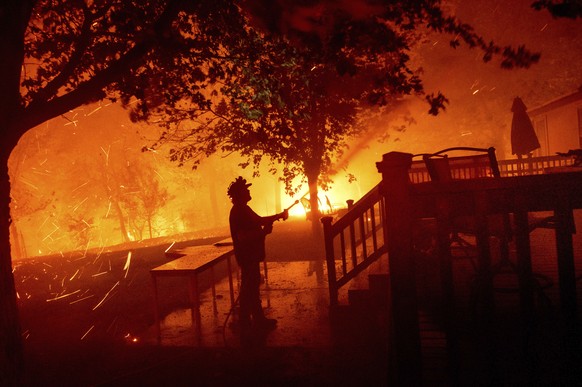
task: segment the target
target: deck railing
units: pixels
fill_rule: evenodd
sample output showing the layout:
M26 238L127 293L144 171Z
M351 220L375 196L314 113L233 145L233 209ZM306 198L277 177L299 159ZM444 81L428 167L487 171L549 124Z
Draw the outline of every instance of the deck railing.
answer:
M498 163L500 171L502 176L513 176L543 174L545 169L559 167L569 166L574 164L574 158L556 155L554 156L547 156L526 158L518 159L499 160Z
M322 218L324 229L329 286L330 302L331 307L338 306L338 291L383 255L386 254L386 237L383 226L383 198L378 184L356 203L348 200L348 211L333 224L334 217L328 216ZM410 169L409 177L412 183L426 182L430 180L428 173L423 161L414 161Z
M337 306L339 289L353 279L386 252L386 246L383 226L384 203L378 185L355 204L349 204L348 211L337 222L333 223L333 217L323 217L322 221L324 229L326 256L330 297L330 303L332 307Z
M498 161L502 177L511 177L500 182L490 178L487 186L463 187L477 179L448 183L422 184L431 180L422 161L412 161L412 155L394 152L377 165L383 181L351 207L346 214L334 223L330 216L323 219L331 307L338 306L338 291L381 256L388 253L392 297L390 301L394 316L395 350L399 359L400 380L414 384L420 374L420 344L418 315L412 245L412 231L417 218L422 217L436 218L441 226L450 223L451 211L465 212L483 221L489 211L515 214L516 245L520 271L520 291L521 305L526 311L532 307L531 267L529 245L528 212L553 211L561 221L557 230L559 264L561 268L560 285L564 313L575 317L575 284L572 267L572 243L570 231L567 226L572 209L582 207L582 183L579 176L563 177L553 174L538 177L524 176L542 174L546 168L562 167L574 164L574 158L555 156ZM486 250L479 252L481 269L480 290L485 298L490 297L492 287L490 273L486 267L490 259ZM444 228L439 233L439 250L450 248L446 240L449 236ZM441 276L447 277L447 251L439 252L443 264ZM487 228L483 226L478 237L480 247L486 246ZM453 283L445 279L444 295L451 294ZM571 190L567 184L579 184ZM451 188L457 184L463 186Z
M448 227L454 219L463 216L474 218L477 244L477 265L474 294L482 325L494 321L492 258L488 241L492 233L488 225L489 216L500 214L513 214L513 229L516 253L520 311L525 325L533 319L535 287L532 270L528 214L540 211L553 211L556 219L555 231L560 304L560 313L570 327L577 323L576 283L574 262L572 210L582 208L582 173L576 168L563 168L557 173L510 176L498 179L474 179L412 184L409 176L412 159L412 154L393 152L384 155L383 161L377 164L383 182L380 186L385 205L384 227L388 249L391 292L390 304L393 316L394 348L398 385L417 385L422 371L419 319L419 304L417 298L417 279L415 275L415 254L412 241L415 227L419 219L436 219L437 247L434 275L440 278L442 310L448 351L458 351L455 312L455 283L453 279ZM459 356L449 353L453 362Z
M568 157L556 155L554 156L548 156L517 159L498 160L499 169L502 177L541 174L549 168L564 167L573 165L575 161L574 157ZM414 160L409 173L411 183L423 183L421 182L431 181L424 163L420 160ZM456 171L453 164L450 168L455 175L463 175L463 171Z
M378 185L357 202L348 208L348 212L333 224L334 217L322 217L326 250L326 256L329 281L330 303L332 307L337 306L339 290L381 256L386 253L385 234L383 233L382 210L384 203ZM504 160L498 161L499 166L502 176L514 176L528 174L541 174L545 168L573 165L574 161L573 157L553 156L531 158ZM408 174L409 182L416 184L431 181L423 160L415 160L410 167ZM462 171L453 171L453 173L462 173Z

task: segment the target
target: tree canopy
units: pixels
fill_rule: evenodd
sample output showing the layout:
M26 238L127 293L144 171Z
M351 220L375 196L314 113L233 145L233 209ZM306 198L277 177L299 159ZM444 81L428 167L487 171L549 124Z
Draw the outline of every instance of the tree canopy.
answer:
M429 2L406 2L396 5L362 2L348 4L325 2L294 8L293 12L303 18L286 24L277 7L270 9L270 24L261 26L262 14L251 9L250 25L244 32L244 39L228 42L229 62L224 64L223 79L210 90L208 100L197 100L201 90L185 88L173 93L169 99L146 103L135 110L135 117L157 121L165 128L159 143L173 142L176 146L171 149L171 157L181 163L192 161L196 164L202 157L217 151L237 152L247 157L248 162L256 165L266 156L273 162L280 164L288 193L299 189L291 183L299 176L308 182L312 209L318 209L317 188L325 185L334 163L346 148L348 139L362 132L363 128L358 125L359 113L375 106L390 110L403 96L414 94L425 96L431 114L437 114L447 101L440 92L425 95L420 72L410 67L410 56L416 42L430 30L452 35L451 46L456 47L463 43L482 50L484 62L497 55L503 68L527 67L540 57L522 48L499 47L481 37L469 26L445 14L439 6ZM171 76L180 78L185 75L176 70ZM189 84L191 79L183 79L178 83Z

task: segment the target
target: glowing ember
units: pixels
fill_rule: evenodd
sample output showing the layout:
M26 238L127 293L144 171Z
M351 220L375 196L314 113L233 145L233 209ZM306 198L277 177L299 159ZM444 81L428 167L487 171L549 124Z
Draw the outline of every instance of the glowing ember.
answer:
M48 299L45 301L50 302L55 301L60 299L65 298L78 293L80 292L80 289L73 292L65 294L55 297L51 299Z
M117 281L113 287L108 291L102 299L93 309L94 310L95 310L103 304L109 295L120 283L120 281Z
M176 242L174 242L176 241L172 242L169 246L164 252L166 253L173 247Z
M127 278L127 276L129 269L131 261L132 252L130 250L128 253L126 262L124 266L123 270L125 270L125 273L124 278Z
M81 338L80 340L82 340L93 330L94 326L93 324L85 333Z

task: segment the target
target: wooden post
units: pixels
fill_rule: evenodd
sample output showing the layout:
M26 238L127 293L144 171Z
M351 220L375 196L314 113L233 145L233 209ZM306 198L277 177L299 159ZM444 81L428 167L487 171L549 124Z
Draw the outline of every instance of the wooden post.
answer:
M529 229L528 214L526 204L526 200L523 192L515 192L515 206L516 210L514 215L515 233L515 241L517 260L517 271L519 283L520 306L523 320L528 328L532 323L535 306L533 290L534 286L531 257L531 247L529 235Z
M326 258L330 298L330 306L332 310L337 306L338 302L338 290L336 280L335 259L332 230L331 230L333 218L328 216L323 218L322 216L321 221L323 225L324 237L325 242Z
M392 314L394 318L394 334L395 356L397 375L396 385L410 386L420 385L422 381L421 373L422 369L419 325L412 236L414 220L413 215L413 206L410 194L411 186L409 179L409 170L412 164L412 154L391 152L383 155L382 161L377 163L377 169L382 174L381 193L385 198L384 221L385 236L388 248L392 302Z
M215 271L214 266L214 265L210 267L211 287L212 294L213 310L214 314L217 315L218 313L216 294Z
M576 281L572 234L573 230L573 223L572 210L569 205L566 193L560 193L559 207L555 209L556 227L556 241L558 265L560 300L561 310L567 321L576 322L577 320Z
M474 194L475 216L475 229L476 243L478 252L477 277L477 296L480 310L478 312L482 313L480 320L487 329L493 320L494 311L495 307L494 300L493 275L491 263L491 251L489 241L488 217L487 219L488 208L487 197L483 191L479 191Z
M355 232L354 223L352 222L349 226L349 237L350 249L353 268L357 266L357 256L356 245ZM354 202L353 198L346 201L346 202L348 206L348 210L350 210L353 206Z
M437 216L436 220L437 228L437 246L438 258L441 286L443 292L441 304L447 348L448 372L452 380L458 383L459 365L459 337L457 325L455 318L455 307L456 303L454 295L454 283L450 234L451 236L452 224L449 201L444 195L440 195L436 198L437 210Z
M196 337L198 341L198 344L201 344L202 340L201 322L200 303L198 289L198 280L196 274L192 274L190 277L190 290L191 304L192 324L194 328Z

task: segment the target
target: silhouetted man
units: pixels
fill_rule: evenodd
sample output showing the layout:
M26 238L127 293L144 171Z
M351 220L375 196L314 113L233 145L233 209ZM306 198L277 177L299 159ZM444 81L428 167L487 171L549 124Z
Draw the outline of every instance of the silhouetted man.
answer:
M231 236L233 241L234 251L237 262L241 269L240 316L241 332L253 327L261 329L273 329L276 325L277 320L266 318L262 309L259 290L260 284L260 262L265 259L265 236L272 232L273 222L279 219L287 220L288 216L287 210L273 216L262 217L255 213L247 204L252 199L248 188L251 184L240 176L229 185L227 193L233 204L229 218Z

